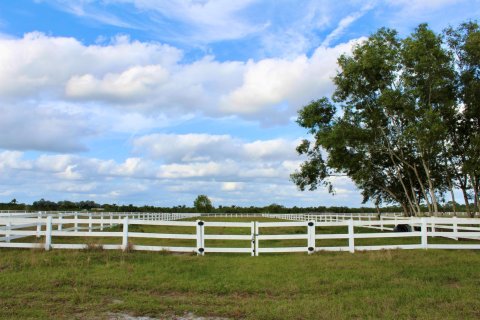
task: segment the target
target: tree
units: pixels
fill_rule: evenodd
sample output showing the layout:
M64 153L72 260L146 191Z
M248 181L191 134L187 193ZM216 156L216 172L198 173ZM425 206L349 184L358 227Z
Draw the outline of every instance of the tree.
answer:
M455 185L462 190L467 212L470 212L469 198L473 198L474 209L471 216L476 212L480 213L479 199L480 195L480 29L477 22L467 22L462 24L457 28L448 27L445 31L446 38L455 60L458 103L462 106L462 110L456 118L457 126L450 132L453 142L448 150L452 167L452 174L455 178ZM470 189L474 195L468 194Z
M194 201L194 206L197 212L202 213L207 213L212 212L214 208L210 199L205 195L198 195L196 199Z
M461 92L458 67L453 56L453 46L446 47L441 35L436 34L425 25L421 23L409 37L400 40L396 31L383 28L355 47L351 55L343 55L338 59L339 71L334 79L336 89L331 101L325 97L310 103L300 110L297 122L313 136L310 140L305 139L297 148L298 153L306 155L307 159L291 177L294 183L301 189L315 189L320 185L325 185L333 192L331 177L338 174L350 177L362 193L364 202L371 200L377 205L384 203L399 203L406 215L414 215L421 212L421 206L425 204L431 214L439 211L439 201L449 189L453 195L452 180L459 168L466 171L467 159L478 157L478 153L468 151L474 154L467 157L467 147L463 150L455 149L454 135L459 135L459 119L465 117L462 105L466 103L457 98ZM472 30L479 30L470 26L467 31L458 28L450 33L469 40L456 41L465 47L468 41L477 41L477 36L472 40ZM464 175L472 186L478 176L478 160L470 162L475 169ZM465 134L473 139L471 132Z

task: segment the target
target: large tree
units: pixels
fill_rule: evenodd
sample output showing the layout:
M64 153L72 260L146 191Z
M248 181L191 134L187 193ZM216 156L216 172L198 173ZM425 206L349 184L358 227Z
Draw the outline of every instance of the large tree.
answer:
M198 213L207 213L212 212L214 208L210 199L205 195L198 195L196 199L194 201L194 207Z
M466 101L461 96L461 73L453 53L453 46L445 46L444 38L422 24L408 37L400 39L396 31L383 28L355 47L350 55L343 55L338 59L339 71L334 79L336 87L332 100L324 98L312 102L300 110L297 122L314 137L304 140L296 150L308 157L299 170L290 176L300 189L315 189L320 184L326 185L332 190L332 175L343 174L351 178L362 192L365 201L373 200L376 204L398 202L408 216L420 213L422 205L426 205L431 213L438 212L438 203L448 189L453 193L452 182L460 170L473 187L478 179L478 162L470 161L468 165L460 155L454 153L455 136L475 138L471 131L467 133L459 132L460 119L466 118ZM457 39L457 51L464 53L467 42L477 41L475 37L471 40L474 27L470 25L451 30L450 37ZM461 153L465 153L474 147L465 146ZM469 151L474 154L466 158L472 159L479 154ZM472 62L464 69L471 69ZM478 92L477 86L473 91Z

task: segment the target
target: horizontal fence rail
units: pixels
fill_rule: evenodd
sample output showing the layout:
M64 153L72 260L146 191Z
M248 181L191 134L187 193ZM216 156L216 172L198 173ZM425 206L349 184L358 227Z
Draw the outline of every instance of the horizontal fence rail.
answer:
M0 247L13 248L68 249L87 249L92 247L88 239L101 238L109 243L96 244L93 246L104 249L187 252L203 255L207 253L243 253L255 256L266 253L304 252L310 254L320 251L346 251L351 252L367 250L402 249L480 249L480 219L435 217L407 218L394 215L377 218L368 214L359 214L354 216L347 214L265 214L261 217L279 219L291 221L262 221L236 222L202 221L200 214L170 213L126 213L38 212L21 214L11 213L0 215ZM189 244L159 245L135 244L140 239L158 239ZM411 244L389 244L386 240L391 238L412 238ZM462 243L439 243L432 238L462 240ZM71 237L81 238L83 243L68 243ZM341 245L337 243L326 245L327 240L342 241ZM399 226L404 226L404 232L393 231ZM374 243L362 244L361 241L375 239ZM147 232L140 229L144 227L154 231ZM185 221L181 219L196 219L196 221ZM155 231L159 227L163 228L160 233ZM217 233L220 229L228 234Z

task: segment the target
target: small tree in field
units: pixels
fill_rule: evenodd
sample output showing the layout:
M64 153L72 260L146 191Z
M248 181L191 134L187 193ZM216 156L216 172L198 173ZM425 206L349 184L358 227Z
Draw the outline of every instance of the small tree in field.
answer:
M212 211L213 210L213 206L211 200L205 195L198 195L194 202L194 206L197 212L202 213L208 213Z

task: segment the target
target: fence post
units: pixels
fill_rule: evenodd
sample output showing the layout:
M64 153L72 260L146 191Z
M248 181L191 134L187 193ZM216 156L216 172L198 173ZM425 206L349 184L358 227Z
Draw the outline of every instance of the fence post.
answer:
M259 256L259 237L258 239L259 233L259 226L257 221L255 224L255 256Z
M453 217L452 218L454 222L453 223L453 227L454 239L458 241L458 230L457 217L455 216Z
M348 220L348 233L349 251L352 253L354 253L355 249L354 244L354 223L353 219L349 219L351 220Z
M422 217L421 220L421 244L422 248L427 249L428 245L428 241L427 238L428 234L427 225L427 221L425 217Z
M101 221L100 226L100 231L103 231L104 229L104 221L103 223L104 218L104 214L105 213L101 212L101 218L100 216Z
M46 220L46 224L45 243L45 250L48 251L51 249L51 245L52 225L52 216L48 215Z
M60 212L58 216L59 220L60 220L58 224L57 229L58 231L62 231L63 226L61 221L63 218L63 213Z
M311 221L307 223L308 239L308 249L307 247L308 254L310 254L314 253L315 249L315 222L313 221Z
M42 216L40 211L39 210L38 215L37 220L38 218L36 233L36 237L39 238L40 238L41 228L41 218Z
M383 222L383 217L381 214L380 219L380 230L383 231L384 231Z
M74 217L75 221L74 226L74 232L77 232L78 230L78 220L77 222L78 218L78 214L79 213L75 212Z
M204 243L204 221L198 220L197 219L196 232L197 251L197 255L199 255L203 256L205 252Z
M6 242L9 243L11 239L11 233L12 225L11 221L9 221L6 226L6 235L5 233Z
M435 221L434 219L436 218L431 218L431 227L432 237L434 237L433 233L435 232Z
M89 217L88 216L89 224L89 228L88 232L92 232L92 216L91 212L88 213Z
M255 228L255 224L256 224L253 220L251 223L251 256L255 256L255 245L256 241Z
M123 228L122 245L122 250L125 251L128 249L128 216L126 216L123 220Z

